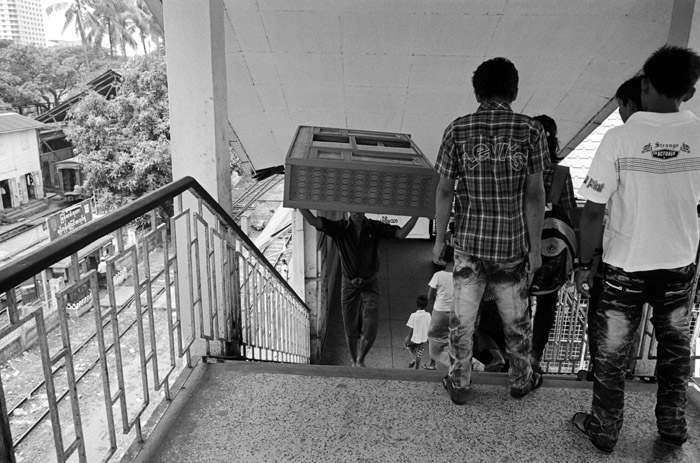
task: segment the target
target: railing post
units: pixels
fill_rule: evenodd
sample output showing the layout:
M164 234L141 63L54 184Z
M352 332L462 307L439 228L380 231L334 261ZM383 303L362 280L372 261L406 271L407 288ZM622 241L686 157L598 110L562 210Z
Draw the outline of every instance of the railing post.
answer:
M13 443L7 408L5 400L5 396L2 384L2 379L0 376L0 461L11 463L15 463L15 459L13 447Z

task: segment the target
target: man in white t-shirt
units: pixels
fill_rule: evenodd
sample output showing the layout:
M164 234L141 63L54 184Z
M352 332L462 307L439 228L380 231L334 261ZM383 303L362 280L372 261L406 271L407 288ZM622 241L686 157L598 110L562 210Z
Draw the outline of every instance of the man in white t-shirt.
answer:
M642 110L630 116L625 125L610 130L604 136L579 193L587 200L581 219L581 263L576 275L577 287L585 297L589 295L588 279L594 248L603 248L603 292L597 315L599 322L591 413L578 412L573 416L573 424L600 450L609 454L617 443L623 419L625 371L635 333L641 321L643 304L648 303L653 307L652 322L658 344L656 422L661 441L679 447L688 439L685 413L690 367L689 299L696 267L695 260L700 237L696 209L700 195L700 120L690 111L680 111L681 103L692 98L700 72L700 56L687 48L664 46L652 54L644 65L642 85ZM603 234L603 219L607 202L609 215Z

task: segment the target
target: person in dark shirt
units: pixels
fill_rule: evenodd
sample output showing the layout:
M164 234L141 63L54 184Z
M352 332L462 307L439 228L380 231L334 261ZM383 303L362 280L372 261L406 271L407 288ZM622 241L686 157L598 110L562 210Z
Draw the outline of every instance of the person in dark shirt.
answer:
M418 217L412 217L402 228L366 218L363 212L349 212L349 219L333 220L315 216L312 212L306 209L299 209L302 215L308 223L332 238L340 254L342 272L341 295L342 313L347 342L351 357L352 366L365 367L365 359L375 340L378 328L380 292L377 273L380 265L378 249L380 239L404 239L416 224ZM357 350L357 341L361 339L359 356Z

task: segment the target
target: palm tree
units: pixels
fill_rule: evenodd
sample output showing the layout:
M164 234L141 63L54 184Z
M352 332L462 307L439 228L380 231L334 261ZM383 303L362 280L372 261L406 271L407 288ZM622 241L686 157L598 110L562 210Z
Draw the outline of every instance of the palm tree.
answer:
M148 54L147 43L147 37L158 47L162 42L163 38L163 31L148 8L144 0L131 0L132 4L131 11L131 20L133 24L133 28L135 28L139 35L144 54Z
M87 39L84 23L87 14L89 14L89 8L91 5L91 0L74 0L70 1L59 1L49 5L46 9L47 16L56 12L65 11L65 21L62 32L65 32L73 23L81 39L83 46L86 61L89 71L90 67L90 63L88 49L89 43Z

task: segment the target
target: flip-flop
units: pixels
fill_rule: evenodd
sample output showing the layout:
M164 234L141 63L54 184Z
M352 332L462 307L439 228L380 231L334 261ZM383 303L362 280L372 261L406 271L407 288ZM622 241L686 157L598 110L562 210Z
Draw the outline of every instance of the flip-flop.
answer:
M496 363L491 363L485 366L484 369L485 372L501 372L505 364L505 363L498 362Z
M423 369L430 370L436 370L436 366L435 365L431 365L423 364L422 367Z

